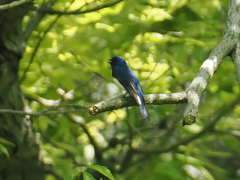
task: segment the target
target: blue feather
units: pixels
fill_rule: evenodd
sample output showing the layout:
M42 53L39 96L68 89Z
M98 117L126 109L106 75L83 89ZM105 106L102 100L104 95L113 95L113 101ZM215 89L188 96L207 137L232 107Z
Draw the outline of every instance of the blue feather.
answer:
M109 63L111 64L112 70L112 74L113 78L115 78L119 83L119 84L123 86L126 90L136 101L140 106L141 113L143 117L144 118L150 120L149 116L145 107L145 102L141 86L137 77L130 67L128 67L125 61L122 57L118 56L114 56L110 61Z

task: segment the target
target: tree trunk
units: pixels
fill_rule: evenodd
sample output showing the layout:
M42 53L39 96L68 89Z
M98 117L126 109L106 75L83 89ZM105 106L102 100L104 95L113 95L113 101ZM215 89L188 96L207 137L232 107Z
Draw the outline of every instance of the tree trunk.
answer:
M31 127L31 120L22 115L8 114L0 114L0 137L16 145L15 146L9 145L0 141L0 180L40 180L44 179L43 167L38 157L39 152L39 148L34 139L34 133ZM25 45L22 27L22 22L24 15L28 14L30 3L21 5L0 12L0 109L24 110L22 91L21 91L18 73L19 62L25 50ZM1 0L0 5L12 3L14 0ZM4 151L4 147L7 147L8 153Z

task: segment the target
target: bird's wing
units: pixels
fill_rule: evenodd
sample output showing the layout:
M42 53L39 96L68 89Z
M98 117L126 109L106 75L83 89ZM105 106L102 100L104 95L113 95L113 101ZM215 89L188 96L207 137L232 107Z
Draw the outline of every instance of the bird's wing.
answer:
M127 66L115 66L114 70L113 71L113 77L118 80L118 81L127 91L136 101L140 106L141 113L144 118L149 120L150 122L150 119L146 109L144 105L145 103L141 86L137 77L133 71Z
M139 91L139 81L135 74L134 73L130 68L123 69L118 67L115 67L114 72L114 76L126 90L137 102L140 105L142 102L138 95Z

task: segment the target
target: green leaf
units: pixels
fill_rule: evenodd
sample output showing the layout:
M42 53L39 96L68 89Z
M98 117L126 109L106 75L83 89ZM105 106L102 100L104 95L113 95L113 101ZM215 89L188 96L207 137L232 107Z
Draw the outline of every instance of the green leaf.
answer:
M76 150L75 147L72 146L66 143L62 142L55 142L57 141L54 142L52 143L59 147L74 154L76 154Z
M64 179L65 180L73 180L74 176L73 174L69 174L71 175L67 175Z
M86 172L83 172L83 176L84 180L96 180L92 175Z
M112 180L116 180L115 179L108 168L107 170L107 167L98 165L90 165L86 167L89 168L90 168L95 170L101 173L107 177Z
M2 144L0 144L0 152L1 152L6 155L7 158L11 157L10 156L6 147Z
M6 140L6 139L0 137L0 143L2 143L4 145L12 147L15 147L15 144L11 142Z
M80 177L82 173L81 170L80 172L73 174L68 175L63 179L66 180L78 180ZM90 180L91 180L91 179L90 178Z

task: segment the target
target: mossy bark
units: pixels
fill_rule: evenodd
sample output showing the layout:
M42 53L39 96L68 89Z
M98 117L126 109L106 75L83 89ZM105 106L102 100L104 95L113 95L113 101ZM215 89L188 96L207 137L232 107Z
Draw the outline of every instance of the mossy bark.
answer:
M5 10L0 11L0 109L24 110L24 108L22 91L21 91L18 73L19 63L25 50L25 42L22 27L22 21L24 16L28 13L31 2ZM15 146L3 144L2 145L7 148L9 156L0 150L0 180L40 180L44 179L43 166L38 158L39 154L39 147L36 143L34 137L34 132L32 129L30 118L26 118L22 115L8 114L0 114L0 137L14 144ZM14 0L1 0L0 5L12 3Z

